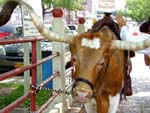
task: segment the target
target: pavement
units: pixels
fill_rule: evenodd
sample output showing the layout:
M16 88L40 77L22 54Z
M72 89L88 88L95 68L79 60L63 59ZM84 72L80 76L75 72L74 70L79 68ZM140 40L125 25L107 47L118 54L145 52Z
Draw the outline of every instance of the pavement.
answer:
M150 113L150 70L148 65L147 67L144 63L144 55L142 54L136 54L136 57L135 57L131 59L132 61L132 70L131 75L132 81L133 95L128 97L127 96L127 100L123 100L120 104L119 109L117 113Z

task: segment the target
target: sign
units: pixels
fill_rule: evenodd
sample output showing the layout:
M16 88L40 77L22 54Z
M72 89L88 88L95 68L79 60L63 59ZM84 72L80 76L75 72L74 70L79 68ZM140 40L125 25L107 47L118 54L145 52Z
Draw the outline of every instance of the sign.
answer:
M99 10L103 12L111 12L109 13L116 11L115 2L115 0L99 0Z
M40 34L32 22L28 13L27 9L23 7L22 9L23 17L23 32L25 37L34 36L40 35ZM42 20L42 9L41 0L37 0L36 2L33 0L23 0L26 2L32 6L32 7L41 20Z

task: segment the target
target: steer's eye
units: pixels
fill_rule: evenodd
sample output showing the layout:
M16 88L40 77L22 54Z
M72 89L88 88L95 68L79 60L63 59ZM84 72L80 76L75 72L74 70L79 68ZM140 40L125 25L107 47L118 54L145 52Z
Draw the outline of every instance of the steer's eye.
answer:
M76 59L73 58L72 61L74 64L76 61Z
M104 63L104 59L105 58L101 59L97 66L98 66L99 70L100 69L103 67Z
M101 62L100 65L103 66L104 64L104 62Z
M77 63L77 59L73 58L72 59L72 63L75 64Z
M71 60L73 64L76 64L77 62L77 56L76 55L72 55L72 56Z

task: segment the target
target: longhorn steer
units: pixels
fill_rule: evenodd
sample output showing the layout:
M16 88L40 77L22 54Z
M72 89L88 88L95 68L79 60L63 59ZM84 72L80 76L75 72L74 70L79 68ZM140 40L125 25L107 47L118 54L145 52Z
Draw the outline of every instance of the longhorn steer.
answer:
M75 100L85 103L89 101L92 97L96 97L97 107L97 113L115 113L117 108L117 106L114 107L113 111L109 110L109 107L111 107L110 103L110 98L119 98L118 94L122 86L124 67L123 69L124 59L124 52L121 50L138 50L143 49L149 46L150 44L150 40L146 40L142 42L131 43L123 41L117 40L116 41L116 37L107 27L103 27L100 32L94 33L85 33L71 37L67 38L61 37L51 32L46 28L45 28L40 20L34 11L31 6L21 0L6 0L9 1L14 1L21 4L25 7L26 7L29 12L29 13L34 24L40 33L46 38L51 41L56 41L61 42L70 43L70 49L72 57L72 60L75 67L75 81L76 79L73 89L73 96Z
M109 113L115 113L117 109L117 106L119 104L119 93L122 87L122 84L124 72L124 65L125 61L124 52L123 50L114 50L110 49L110 47L112 39L116 39L115 35L106 27L103 27L101 31L96 33L90 34L82 34L77 38L75 39L74 44L70 45L70 49L72 57L72 60L75 67L75 83L73 89L73 96L75 100L79 101L84 103L89 102L90 99L94 97L96 99L97 105L97 113ZM117 101L117 105L116 104L112 104L116 107L114 108L109 110L109 105L111 108L113 107L108 104L113 102L110 102L112 97Z

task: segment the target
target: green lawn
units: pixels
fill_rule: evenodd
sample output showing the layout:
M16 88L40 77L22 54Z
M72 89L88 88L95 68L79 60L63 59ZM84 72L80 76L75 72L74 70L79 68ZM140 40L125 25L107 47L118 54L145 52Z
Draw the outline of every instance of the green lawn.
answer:
M17 99L24 94L24 88L23 84L19 83L0 83L0 109L1 109L8 105ZM48 100L48 97L49 99L51 95L50 91L44 90L41 91L40 90L38 94L37 92L36 102L36 106L39 107ZM26 101L19 107L28 107L28 101Z

